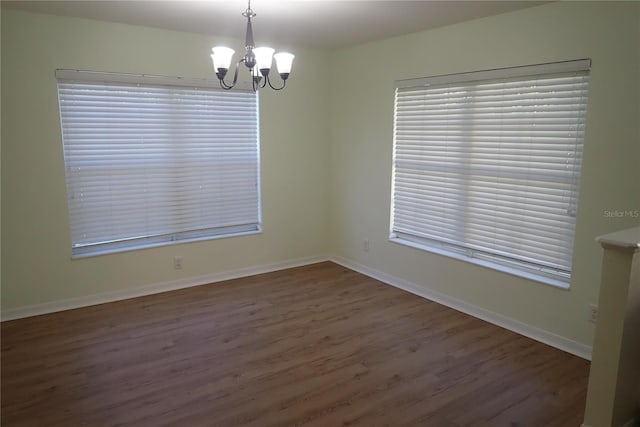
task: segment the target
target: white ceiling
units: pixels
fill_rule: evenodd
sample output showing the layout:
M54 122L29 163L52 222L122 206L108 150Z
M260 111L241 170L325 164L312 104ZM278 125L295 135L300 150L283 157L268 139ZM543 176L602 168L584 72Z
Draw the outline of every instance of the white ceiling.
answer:
M252 0L252 8L257 15L253 21L256 43L262 41L287 45L297 45L322 48L342 47L447 25L533 6L546 2L541 1L402 1L328 0ZM214 35L224 35L231 38L244 39L245 18L240 15L247 7L246 0L164 0L160 1L122 0L118 1L2 1L2 6L35 12L87 18Z

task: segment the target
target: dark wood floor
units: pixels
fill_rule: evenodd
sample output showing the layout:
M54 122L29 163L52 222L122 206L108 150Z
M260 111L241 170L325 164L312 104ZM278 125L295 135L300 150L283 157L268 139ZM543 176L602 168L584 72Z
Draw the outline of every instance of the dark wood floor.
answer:
M1 426L324 426L440 426L580 426L584 409L589 362L384 284L331 263L320 264L146 297L2 323Z

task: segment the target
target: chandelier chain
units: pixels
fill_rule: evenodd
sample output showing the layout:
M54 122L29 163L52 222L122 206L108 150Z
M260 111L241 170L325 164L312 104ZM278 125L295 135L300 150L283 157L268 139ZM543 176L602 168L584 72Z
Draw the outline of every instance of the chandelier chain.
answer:
M242 13L242 16L248 18L249 20L254 17L256 16L256 14L251 8L251 2L252 1L248 0L248 6L245 12Z

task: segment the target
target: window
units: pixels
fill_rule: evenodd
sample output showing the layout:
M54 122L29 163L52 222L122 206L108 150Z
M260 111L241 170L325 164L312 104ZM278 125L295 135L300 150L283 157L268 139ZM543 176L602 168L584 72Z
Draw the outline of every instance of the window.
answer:
M570 280L579 183L585 127L590 60L565 62L398 81L395 100L393 180L391 219L391 240L566 288Z
M173 243L260 232L259 157L257 95L252 91L224 91L214 88L218 83L203 80L63 70L57 70L58 89L73 256L80 257Z

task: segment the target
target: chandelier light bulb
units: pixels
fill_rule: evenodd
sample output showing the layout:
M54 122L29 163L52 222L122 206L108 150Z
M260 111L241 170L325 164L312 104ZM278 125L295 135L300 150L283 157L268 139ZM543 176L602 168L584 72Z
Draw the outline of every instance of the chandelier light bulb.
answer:
M275 49L268 47L260 47L253 49L256 59L256 67L261 71L266 69L266 73L267 75L272 66L273 56Z
M221 46L217 46L212 48L212 52L211 56L214 70L217 74L221 69L227 71L230 67L233 56L235 52L233 49L226 47Z
M276 65L278 70L278 72L281 76L286 75L286 77L281 78L286 79L290 73L292 68L293 59L295 58L295 55L287 52L280 52L276 54L275 53L274 57L276 61Z

